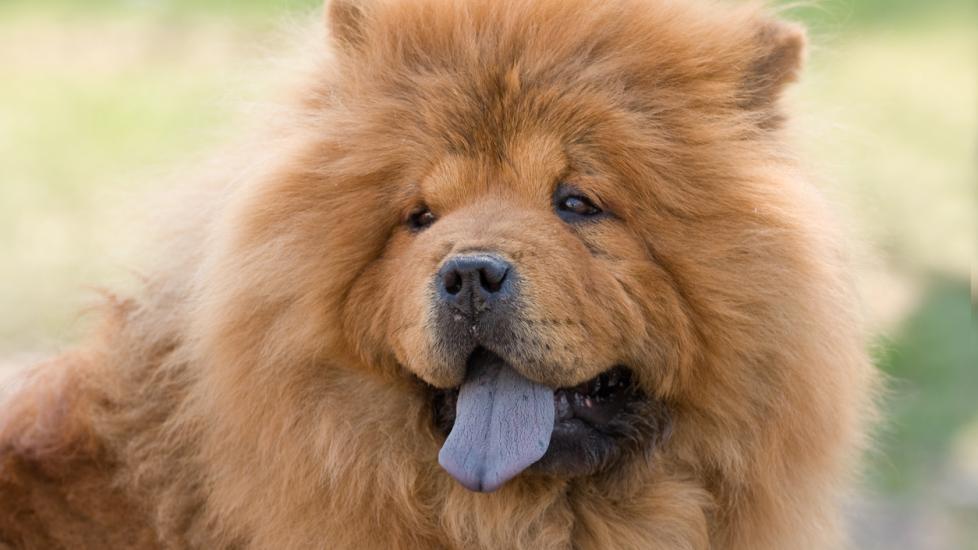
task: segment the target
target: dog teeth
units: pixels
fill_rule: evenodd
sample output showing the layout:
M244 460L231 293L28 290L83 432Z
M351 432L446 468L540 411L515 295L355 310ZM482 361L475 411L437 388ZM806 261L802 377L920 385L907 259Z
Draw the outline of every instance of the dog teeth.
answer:
M571 404L566 393L562 391L558 391L555 395L555 415L558 420L565 420L573 417L573 413Z

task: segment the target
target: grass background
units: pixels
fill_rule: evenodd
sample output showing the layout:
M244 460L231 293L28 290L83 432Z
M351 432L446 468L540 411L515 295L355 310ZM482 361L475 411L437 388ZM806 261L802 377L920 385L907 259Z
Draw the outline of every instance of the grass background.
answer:
M878 449L867 468L868 494L851 512L860 548L978 549L978 326L975 321L976 209L978 102L978 8L972 0L828 0L784 5L785 15L810 26L813 45L808 72L790 98L799 113L800 145L825 188L851 220L856 241L866 243L858 271L867 313L874 330L877 363L892 379ZM139 234L131 230L133 207L175 163L182 165L224 141L233 130L241 101L259 97L269 75L260 61L276 48L281 24L316 11L319 0L0 0L0 369L70 346L86 324L82 312L97 286L126 287L136 280L129 263L140 250Z

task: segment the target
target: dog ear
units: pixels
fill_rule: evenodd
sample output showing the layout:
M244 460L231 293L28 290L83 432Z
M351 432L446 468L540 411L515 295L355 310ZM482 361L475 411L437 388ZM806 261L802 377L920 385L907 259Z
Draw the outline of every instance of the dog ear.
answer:
M762 110L771 106L780 98L787 85L797 80L804 63L807 42L805 31L800 25L773 20L767 20L762 22L754 37L753 60L749 65L743 82L742 107L751 110Z
M363 40L363 30L366 11L365 4L371 0L327 0L325 8L326 21L331 40L342 49L358 48Z

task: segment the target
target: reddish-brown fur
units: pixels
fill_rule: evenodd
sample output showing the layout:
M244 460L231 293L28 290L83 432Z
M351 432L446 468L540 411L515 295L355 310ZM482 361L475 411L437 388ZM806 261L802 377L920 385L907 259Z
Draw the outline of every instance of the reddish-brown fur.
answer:
M81 351L38 367L0 411L0 542L16 548L557 548L729 549L836 548L844 544L838 511L869 414L872 376L849 283L844 251L821 198L796 169L784 140L780 93L799 71L804 43L802 32L747 7L681 0L335 0L328 8L330 37L304 52L313 61L289 109L256 140L258 147L191 192L192 208L174 210L172 236L139 296L108 303L100 335ZM489 248L515 261L526 283L526 344L517 351L524 374L555 386L575 385L618 363L634 369L644 390L670 407L674 430L661 446L591 477L567 479L522 475L491 495L467 492L437 466L442 437L433 426L425 382L442 388L460 383L461 367L433 342L426 284L446 254ZM553 214L550 196L556 181L570 181L594 195L615 218L599 224L570 228ZM440 218L433 227L413 235L402 221L423 200Z

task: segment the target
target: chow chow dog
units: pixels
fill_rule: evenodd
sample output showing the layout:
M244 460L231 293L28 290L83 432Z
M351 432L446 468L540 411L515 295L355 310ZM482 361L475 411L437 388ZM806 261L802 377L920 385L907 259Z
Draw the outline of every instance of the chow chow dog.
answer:
M870 417L873 380L840 235L824 201L797 167L787 139L782 92L799 74L805 43L803 31L752 6L688 0L334 0L326 5L326 31L301 52L307 64L283 109L258 132L248 153L218 163L166 216L170 236L161 241L140 293L106 298L100 330L81 348L30 370L0 411L0 545L15 548L789 549L838 548L845 544L839 510Z

